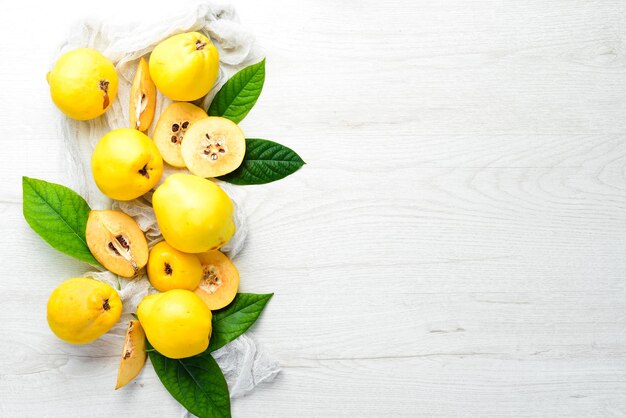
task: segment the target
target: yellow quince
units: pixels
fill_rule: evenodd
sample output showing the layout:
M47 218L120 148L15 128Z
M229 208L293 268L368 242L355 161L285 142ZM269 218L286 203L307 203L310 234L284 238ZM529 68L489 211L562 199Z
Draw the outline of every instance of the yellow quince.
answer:
M163 160L153 141L145 134L137 130L129 128L121 128L110 131L97 144L92 155L92 173L97 186L104 194L113 199L125 201L134 199L146 193L157 184L163 174Z
M95 340L111 329L119 319L122 311L122 303L118 294L111 286L93 279L81 277L68 279L62 283L52 292L47 305L47 321L54 334L64 341L75 344L84 344Z
M217 185L212 181L188 174L178 173L171 175L158 187L153 195L152 202L158 224L167 243L180 251L188 253L199 253L220 248L232 237L235 231L235 226L232 218L233 212L233 205L227 194Z
M198 286L203 275L203 270L200 261L196 255L182 252L174 248L165 241L161 241L152 248L150 252L147 267L147 271L150 283L159 291L165 291L175 289L180 289L195 290Z
M190 357L205 351L208 347L212 329L212 313L203 301L194 293L188 290L174 289L166 292L146 296L140 303L137 309L137 315L150 343L158 352L167 357L175 359Z
M95 118L103 114L111 105L116 97L118 85L118 76L115 68L111 62L95 49L87 48L81 48L64 53L58 60L53 68L46 76L49 86L52 99L58 108L69 117L79 120L86 120Z
M149 64L150 75L159 90L170 99L176 101L193 101L207 94L211 89L216 81L219 70L219 54L216 48L206 36L197 32L189 32L172 36L158 44L151 53Z

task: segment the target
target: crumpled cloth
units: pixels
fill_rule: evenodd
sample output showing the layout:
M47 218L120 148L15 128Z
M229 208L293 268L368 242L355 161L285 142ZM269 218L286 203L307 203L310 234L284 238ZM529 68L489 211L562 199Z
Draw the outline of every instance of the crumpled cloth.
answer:
M60 48L54 60L63 53L79 47L94 47L114 63L119 75L118 94L112 105L102 117L89 121L77 121L69 119L59 112L58 124L67 151L65 165L68 175L67 184L82 195L93 209L117 209L125 212L134 218L145 233L150 247L162 239L150 202L151 193L130 202L111 201L99 191L92 178L90 160L92 152L99 139L111 129L129 126L128 116L130 87L140 58L147 55L161 40L178 33L193 31L202 32L210 38L219 50L220 58L220 71L215 87L205 98L199 100L195 103L206 109L212 98L227 79L238 70L260 60L262 56L253 36L239 22L234 9L230 6L207 3L199 3L177 16L169 16L166 20L125 27L111 26L95 21L85 21L79 24L71 36ZM272 380L281 371L278 363L259 346L251 336L244 335L212 354L224 372L232 398L243 396L261 382ZM124 306L122 319L113 330L113 335L123 335L127 322L144 296L155 291L145 275L131 280L119 277L109 272L90 271L83 275L108 283L118 290ZM235 206L236 234L223 249L232 260L242 249L247 231L242 197L233 186L222 182L217 182L231 197ZM147 135L151 135L159 114L172 102L158 92L155 118ZM171 173L185 170L166 166L161 182ZM186 416L187 412L183 410L181 415Z

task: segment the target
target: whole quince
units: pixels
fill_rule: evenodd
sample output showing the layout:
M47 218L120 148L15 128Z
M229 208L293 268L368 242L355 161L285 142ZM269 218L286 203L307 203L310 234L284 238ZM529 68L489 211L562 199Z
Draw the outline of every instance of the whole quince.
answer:
M166 292L146 296L140 303L137 309L137 315L150 343L158 352L167 357L175 359L190 357L203 352L207 349L212 329L212 313L203 301L194 293L188 290L174 289Z
M175 289L185 289L193 291L197 288L203 275L203 270L200 261L196 255L182 252L174 248L165 241L161 241L154 246L150 251L147 267L147 271L150 283L159 291L165 291Z
M52 100L61 111L71 118L79 120L86 120L95 118L103 114L111 105L116 96L118 85L118 76L114 66L110 61L95 49L87 48L80 48L65 53L58 59L53 68L47 75Z
M47 321L54 334L64 341L75 344L85 344L97 339L111 329L119 319L122 311L122 303L116 291L109 285L90 278L72 278L63 282L52 292L47 305Z
M219 55L217 49L205 35L197 32L189 32L172 36L158 44L151 53L149 64L150 75L156 86L165 96L175 101L193 101L207 94L211 89L216 81L219 70Z
M92 171L94 179L98 187L104 194L113 199L125 201L134 199L146 193L157 184L163 174L163 160L154 142L145 134L137 130L129 128L121 128L110 131L97 144L92 155Z
M235 231L235 226L232 218L233 212L233 205L227 194L217 185L212 181L189 174L177 173L169 176L156 190L152 199L153 206L160 230L167 243L178 250L188 253L199 253L219 248L229 241Z

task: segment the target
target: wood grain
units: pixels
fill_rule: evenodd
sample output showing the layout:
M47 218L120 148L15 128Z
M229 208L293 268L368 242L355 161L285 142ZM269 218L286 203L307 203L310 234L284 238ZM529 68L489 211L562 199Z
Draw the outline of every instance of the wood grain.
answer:
M308 163L297 175L270 185L243 188L251 233L243 253L237 259L243 290L276 293L253 333L279 360L284 368L277 380L232 403L234 416L626 416L626 281L626 116L626 5L623 1L463 0L305 2L237 1L238 12L267 52L267 79L262 97L241 126L249 136L276 140L297 150ZM0 417L125 416L180 416L180 410L148 367L130 387L113 392L121 335L109 335L88 347L71 347L53 338L45 323L45 303L50 292L62 279L80 274L85 266L49 249L27 226L21 215L20 176L27 175L63 183L62 149L44 79L51 55L73 21L87 16L124 21L139 21L141 9L154 19L188 2L151 9L148 2L114 2L99 16L85 3L66 1L42 4L28 0L0 3L0 14L8 18L0 42L4 63L0 68L0 124L4 129L0 203L4 273L0 290Z

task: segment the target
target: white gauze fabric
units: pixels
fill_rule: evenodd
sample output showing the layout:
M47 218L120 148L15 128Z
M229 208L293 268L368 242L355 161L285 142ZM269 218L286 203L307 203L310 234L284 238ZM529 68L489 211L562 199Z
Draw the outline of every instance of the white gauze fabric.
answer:
M68 152L66 164L70 185L84 197L93 209L117 209L125 212L134 218L145 233L150 247L162 239L151 205L151 193L130 202L111 201L99 191L92 178L90 160L92 152L99 139L111 129L129 126L128 116L130 88L139 58L146 57L159 42L174 34L191 31L199 31L210 37L220 53L220 71L216 85L209 95L195 103L206 109L214 95L228 78L238 70L261 59L262 55L251 34L239 23L234 9L230 6L201 3L177 16L168 16L167 20L143 23L139 26L108 26L96 21L87 21L80 23L71 36L60 48L55 59L63 53L79 47L91 47L97 49L114 63L119 75L118 96L104 116L91 121L76 121L59 114L59 127ZM259 347L251 336L244 335L212 354L225 374L232 399L244 395L261 382L273 380L280 370L278 363ZM127 322L144 296L155 291L145 275L131 280L121 278L109 272L91 271L84 275L110 284L119 291L124 307L122 319L110 334L115 338L122 339ZM228 244L222 249L233 259L243 247L247 231L243 206L243 197L229 184L218 182L231 198L235 206L235 221L237 232ZM148 132L150 136L159 114L172 102L158 92L156 112L152 127ZM171 173L185 170L166 166L162 181Z

